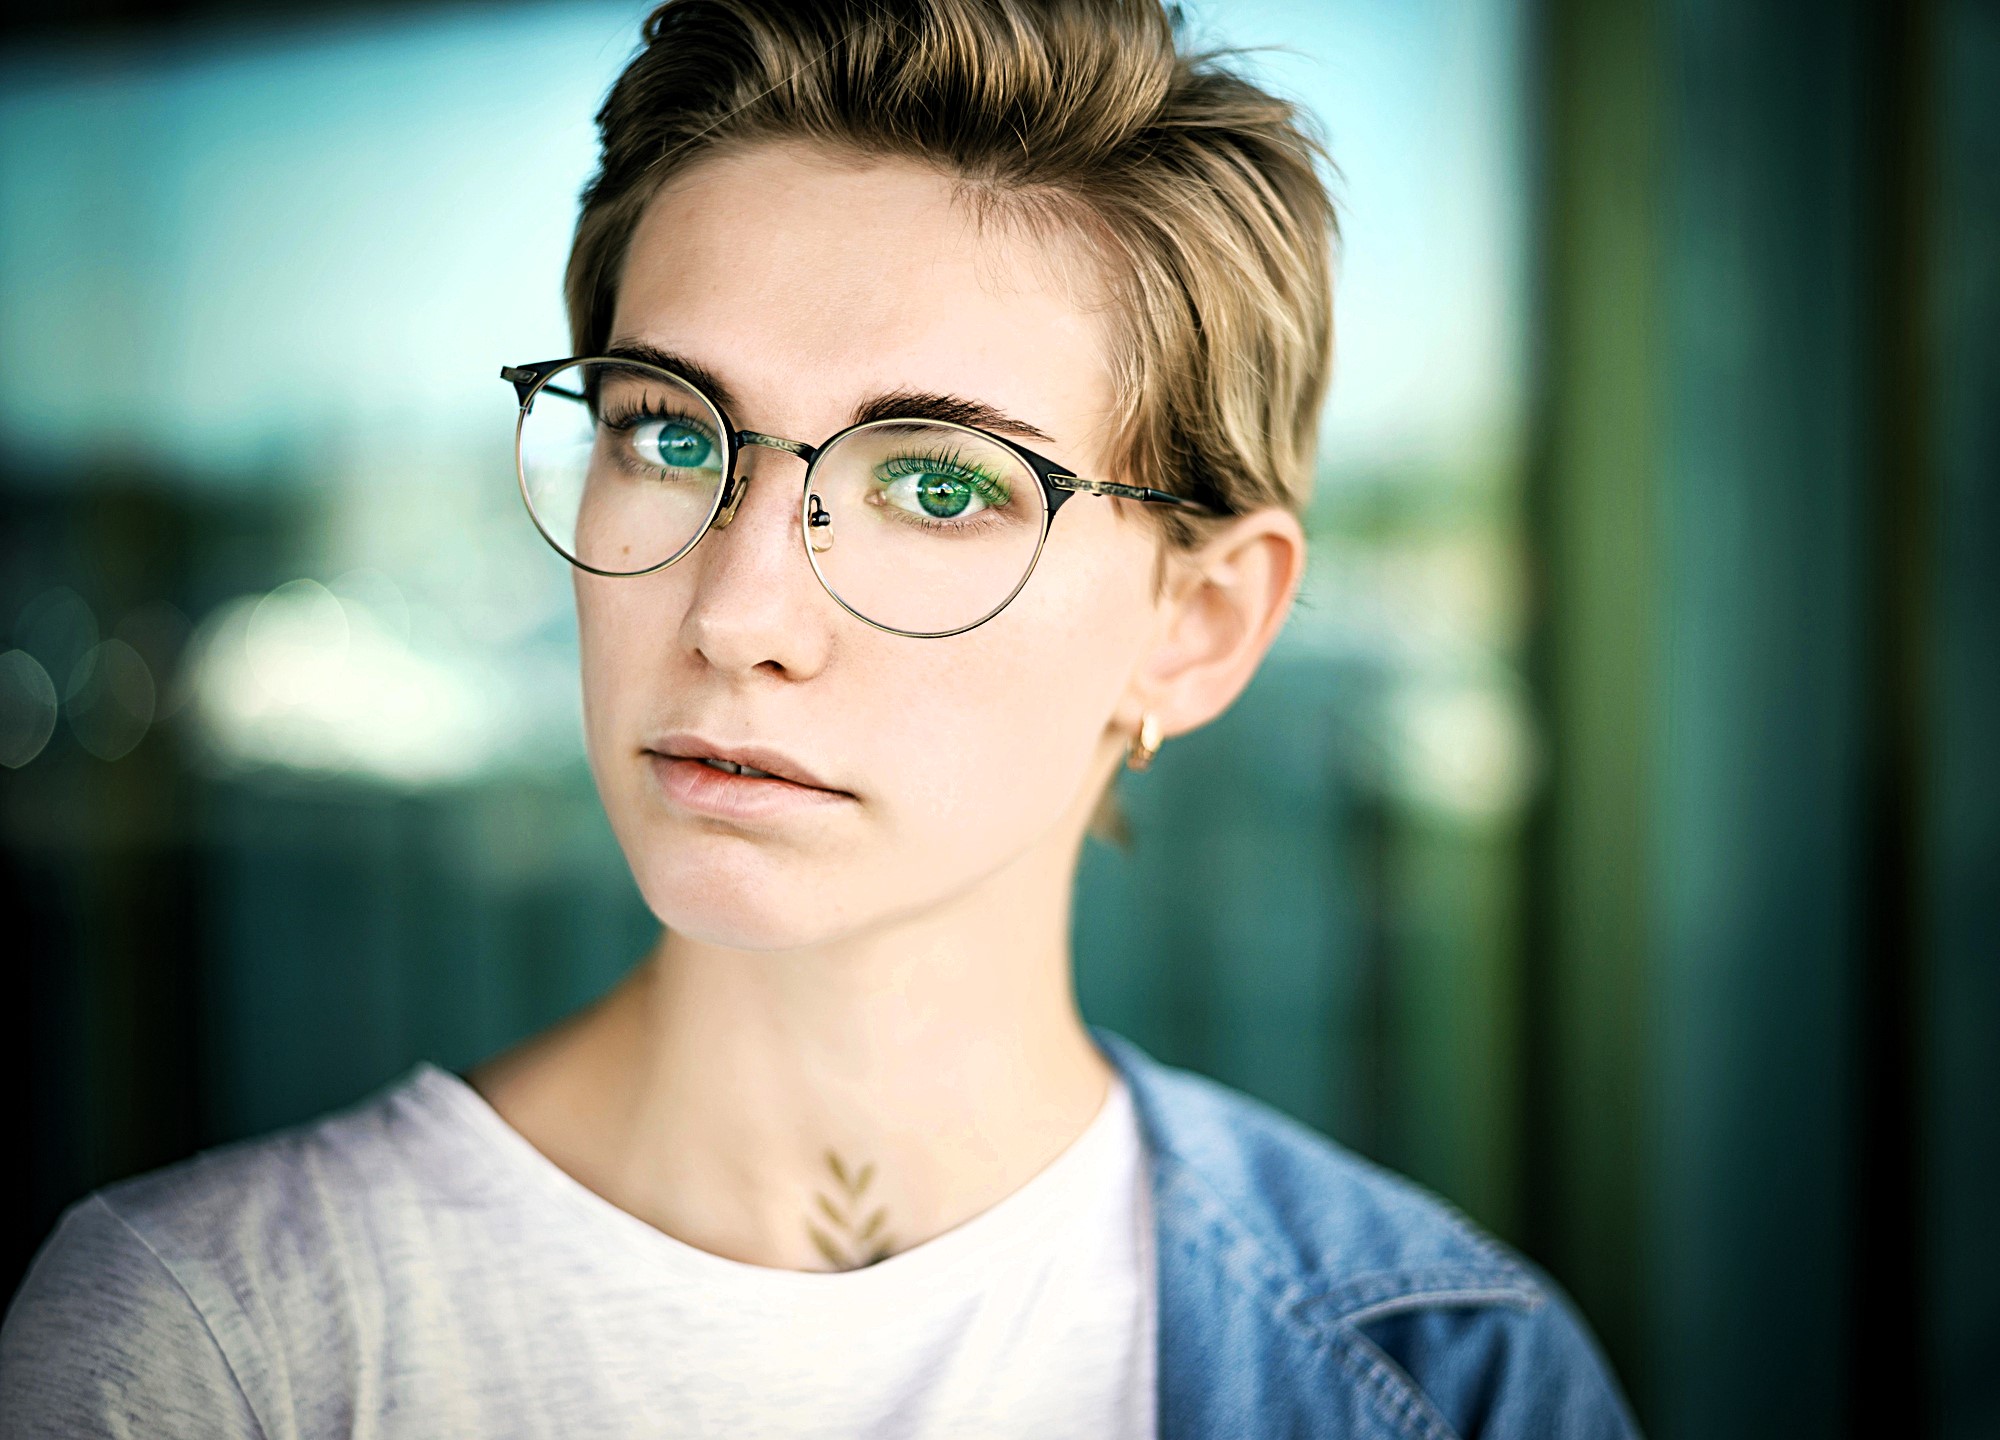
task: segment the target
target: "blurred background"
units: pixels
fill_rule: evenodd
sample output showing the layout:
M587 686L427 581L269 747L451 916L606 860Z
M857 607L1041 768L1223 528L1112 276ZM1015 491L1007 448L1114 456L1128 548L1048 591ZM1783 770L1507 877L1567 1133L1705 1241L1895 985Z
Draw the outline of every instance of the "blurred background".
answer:
M1324 434L1308 592L1265 670L1231 715L1124 782L1137 843L1087 854L1075 935L1086 1016L1268 1100L1442 1192L1554 1272L1592 1320L1655 1437L2000 1436L2000 45L1994 0L1207 0L1191 23L1217 43L1286 45L1251 66L1316 112L1342 170L1341 358ZM423 1057L461 1068L603 992L653 938L582 762L567 577L518 507L503 363L568 353L557 291L597 102L635 43L639 3L265 5L83 0L0 21L0 808L6 990L0 1005L0 1143L17 1177L0 1197L0 1293L9 1293L61 1207L96 1185L356 1100Z

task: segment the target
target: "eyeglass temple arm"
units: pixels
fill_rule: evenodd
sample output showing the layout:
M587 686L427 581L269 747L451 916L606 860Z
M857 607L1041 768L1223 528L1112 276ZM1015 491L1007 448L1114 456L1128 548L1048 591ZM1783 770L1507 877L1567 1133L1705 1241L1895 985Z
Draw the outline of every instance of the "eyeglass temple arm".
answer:
M1062 490L1112 496L1148 503L1169 505L1203 515L1216 516L1223 513L1203 503L1159 490L1110 482L1091 481L1064 474L1051 474L1048 478L1050 485Z

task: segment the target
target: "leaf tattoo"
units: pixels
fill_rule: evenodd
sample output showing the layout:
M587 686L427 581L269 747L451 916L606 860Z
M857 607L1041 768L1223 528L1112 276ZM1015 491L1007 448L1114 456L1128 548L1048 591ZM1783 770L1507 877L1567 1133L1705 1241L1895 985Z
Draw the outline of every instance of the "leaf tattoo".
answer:
M819 1215L829 1223L825 1227L810 1217L805 1221L809 1237L820 1254L836 1269L856 1269L877 1263L892 1253L894 1241L883 1231L887 1209L878 1205L863 1219L866 1193L877 1170L873 1162L864 1163L858 1170L851 1170L831 1148L824 1153L827 1167L835 1183L835 1195L816 1190L813 1199Z

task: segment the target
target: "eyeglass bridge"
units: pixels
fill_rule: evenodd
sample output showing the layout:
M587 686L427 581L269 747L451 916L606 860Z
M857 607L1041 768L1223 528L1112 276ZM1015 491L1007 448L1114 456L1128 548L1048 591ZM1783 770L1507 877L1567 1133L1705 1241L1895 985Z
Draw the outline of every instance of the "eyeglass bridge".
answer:
M775 449L794 455L810 463L816 457L817 447L801 442L759 432L744 430L736 432L734 439L738 446L757 445Z

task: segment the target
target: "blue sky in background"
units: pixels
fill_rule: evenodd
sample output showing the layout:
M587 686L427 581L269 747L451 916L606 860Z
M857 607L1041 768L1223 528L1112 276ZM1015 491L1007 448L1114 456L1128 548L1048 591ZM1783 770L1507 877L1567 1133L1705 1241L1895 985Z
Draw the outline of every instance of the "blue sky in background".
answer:
M0 355L14 380L0 394L0 430L28 454L128 453L219 484L278 473L404 469L416 455L447 460L467 435L506 427L509 397L494 375L501 361L567 352L557 293L579 186L591 167L591 114L634 43L641 5L570 4L455 10L272 30L187 30L174 42L121 50L59 46L0 60ZM1198 34L1228 43L1292 47L1255 62L1273 82L1320 113L1342 173L1341 362L1326 432L1333 469L1476 464L1510 448L1520 386L1520 92L1515 7L1500 0L1368 0L1309 6L1236 0L1194 7Z

